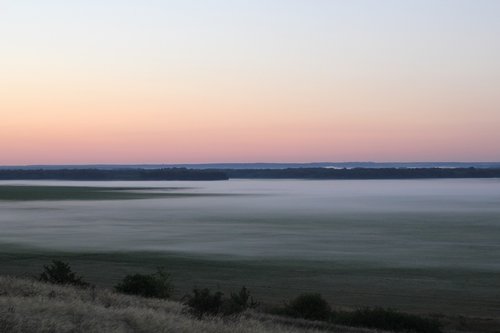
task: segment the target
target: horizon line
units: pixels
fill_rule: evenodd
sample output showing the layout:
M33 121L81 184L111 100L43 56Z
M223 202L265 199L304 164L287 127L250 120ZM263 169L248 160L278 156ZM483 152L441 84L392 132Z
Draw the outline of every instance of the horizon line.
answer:
M60 164L56 163L44 164L0 164L1 168L10 167L34 167L57 166L159 166L166 165L164 166L205 165L304 165L327 164L500 164L500 161L413 161L409 162L397 161L343 161L339 162L323 161L310 161L308 162L189 162L185 163L179 162L140 163L128 163L130 162L122 163L62 163Z

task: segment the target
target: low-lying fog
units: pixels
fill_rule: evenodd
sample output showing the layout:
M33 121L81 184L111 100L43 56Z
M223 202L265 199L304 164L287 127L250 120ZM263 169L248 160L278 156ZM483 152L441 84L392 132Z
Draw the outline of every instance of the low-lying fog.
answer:
M122 250L145 250L258 257L275 257L326 260L345 260L411 266L446 266L495 269L500 266L500 179L459 180L357 180L335 181L281 180L235 180L215 182L79 182L41 181L37 182L3 181L0 185L13 184L93 186L184 187L179 193L228 194L223 196L206 196L114 201L36 201L0 202L0 243L43 247L49 249L97 251Z

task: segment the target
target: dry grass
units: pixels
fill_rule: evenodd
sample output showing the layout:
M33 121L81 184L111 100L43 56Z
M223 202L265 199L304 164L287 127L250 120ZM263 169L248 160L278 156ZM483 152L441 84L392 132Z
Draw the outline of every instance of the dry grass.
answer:
M289 332L338 332L365 333L377 331L340 327L329 327L302 321L287 320L248 312L238 318L229 319L214 318L203 320L197 320L184 313L182 305L178 302L149 299L118 294L108 290L84 290L66 286L55 286L31 280L8 277L0 277L0 332L5 333L15 332L24 333L45 332L58 333L69 332L74 333L83 332L87 333L98 332L114 333L143 332L207 332L220 333Z

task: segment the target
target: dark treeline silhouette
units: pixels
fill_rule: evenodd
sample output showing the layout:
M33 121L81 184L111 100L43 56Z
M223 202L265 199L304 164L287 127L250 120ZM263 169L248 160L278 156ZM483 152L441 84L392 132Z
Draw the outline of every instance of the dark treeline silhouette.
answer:
M170 168L166 169L115 169L111 170L93 169L68 169L48 170L44 169L30 170L10 169L4 170L0 170L0 180L227 180L228 178L224 172L216 170L198 170L182 168Z
M356 168L348 169L314 168L261 169L198 169L176 168L166 168L162 169L39 169L35 170L15 169L0 170L0 180L226 180L231 178L252 179L375 179L414 179L437 178L495 178L500 177L500 168L375 168Z
M500 168L485 169L475 168L361 168L343 169L321 168L289 168L287 169L226 169L220 170L227 174L229 178L264 179L413 179L436 178L495 178L500 177Z

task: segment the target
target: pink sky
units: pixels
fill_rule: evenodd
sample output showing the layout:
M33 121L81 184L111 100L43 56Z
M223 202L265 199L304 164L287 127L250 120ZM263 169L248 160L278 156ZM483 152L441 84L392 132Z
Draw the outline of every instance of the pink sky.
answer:
M355 8L320 0L314 8L305 1L290 1L290 8L266 7L264 2L256 1L251 8L222 1L214 1L221 6L195 10L182 2L174 2L173 9L151 4L138 8L112 1L98 10L90 5L74 5L56 1L47 6L28 1L22 6L13 1L0 9L0 31L10 31L3 39L0 66L0 165L38 164L249 162L364 161L500 161L500 48L496 39L500 32L495 2L465 2L455 7L437 6L432 15L422 6L383 5L358 17ZM473 8L480 15L480 24L467 16ZM435 2L421 1L431 7Z

